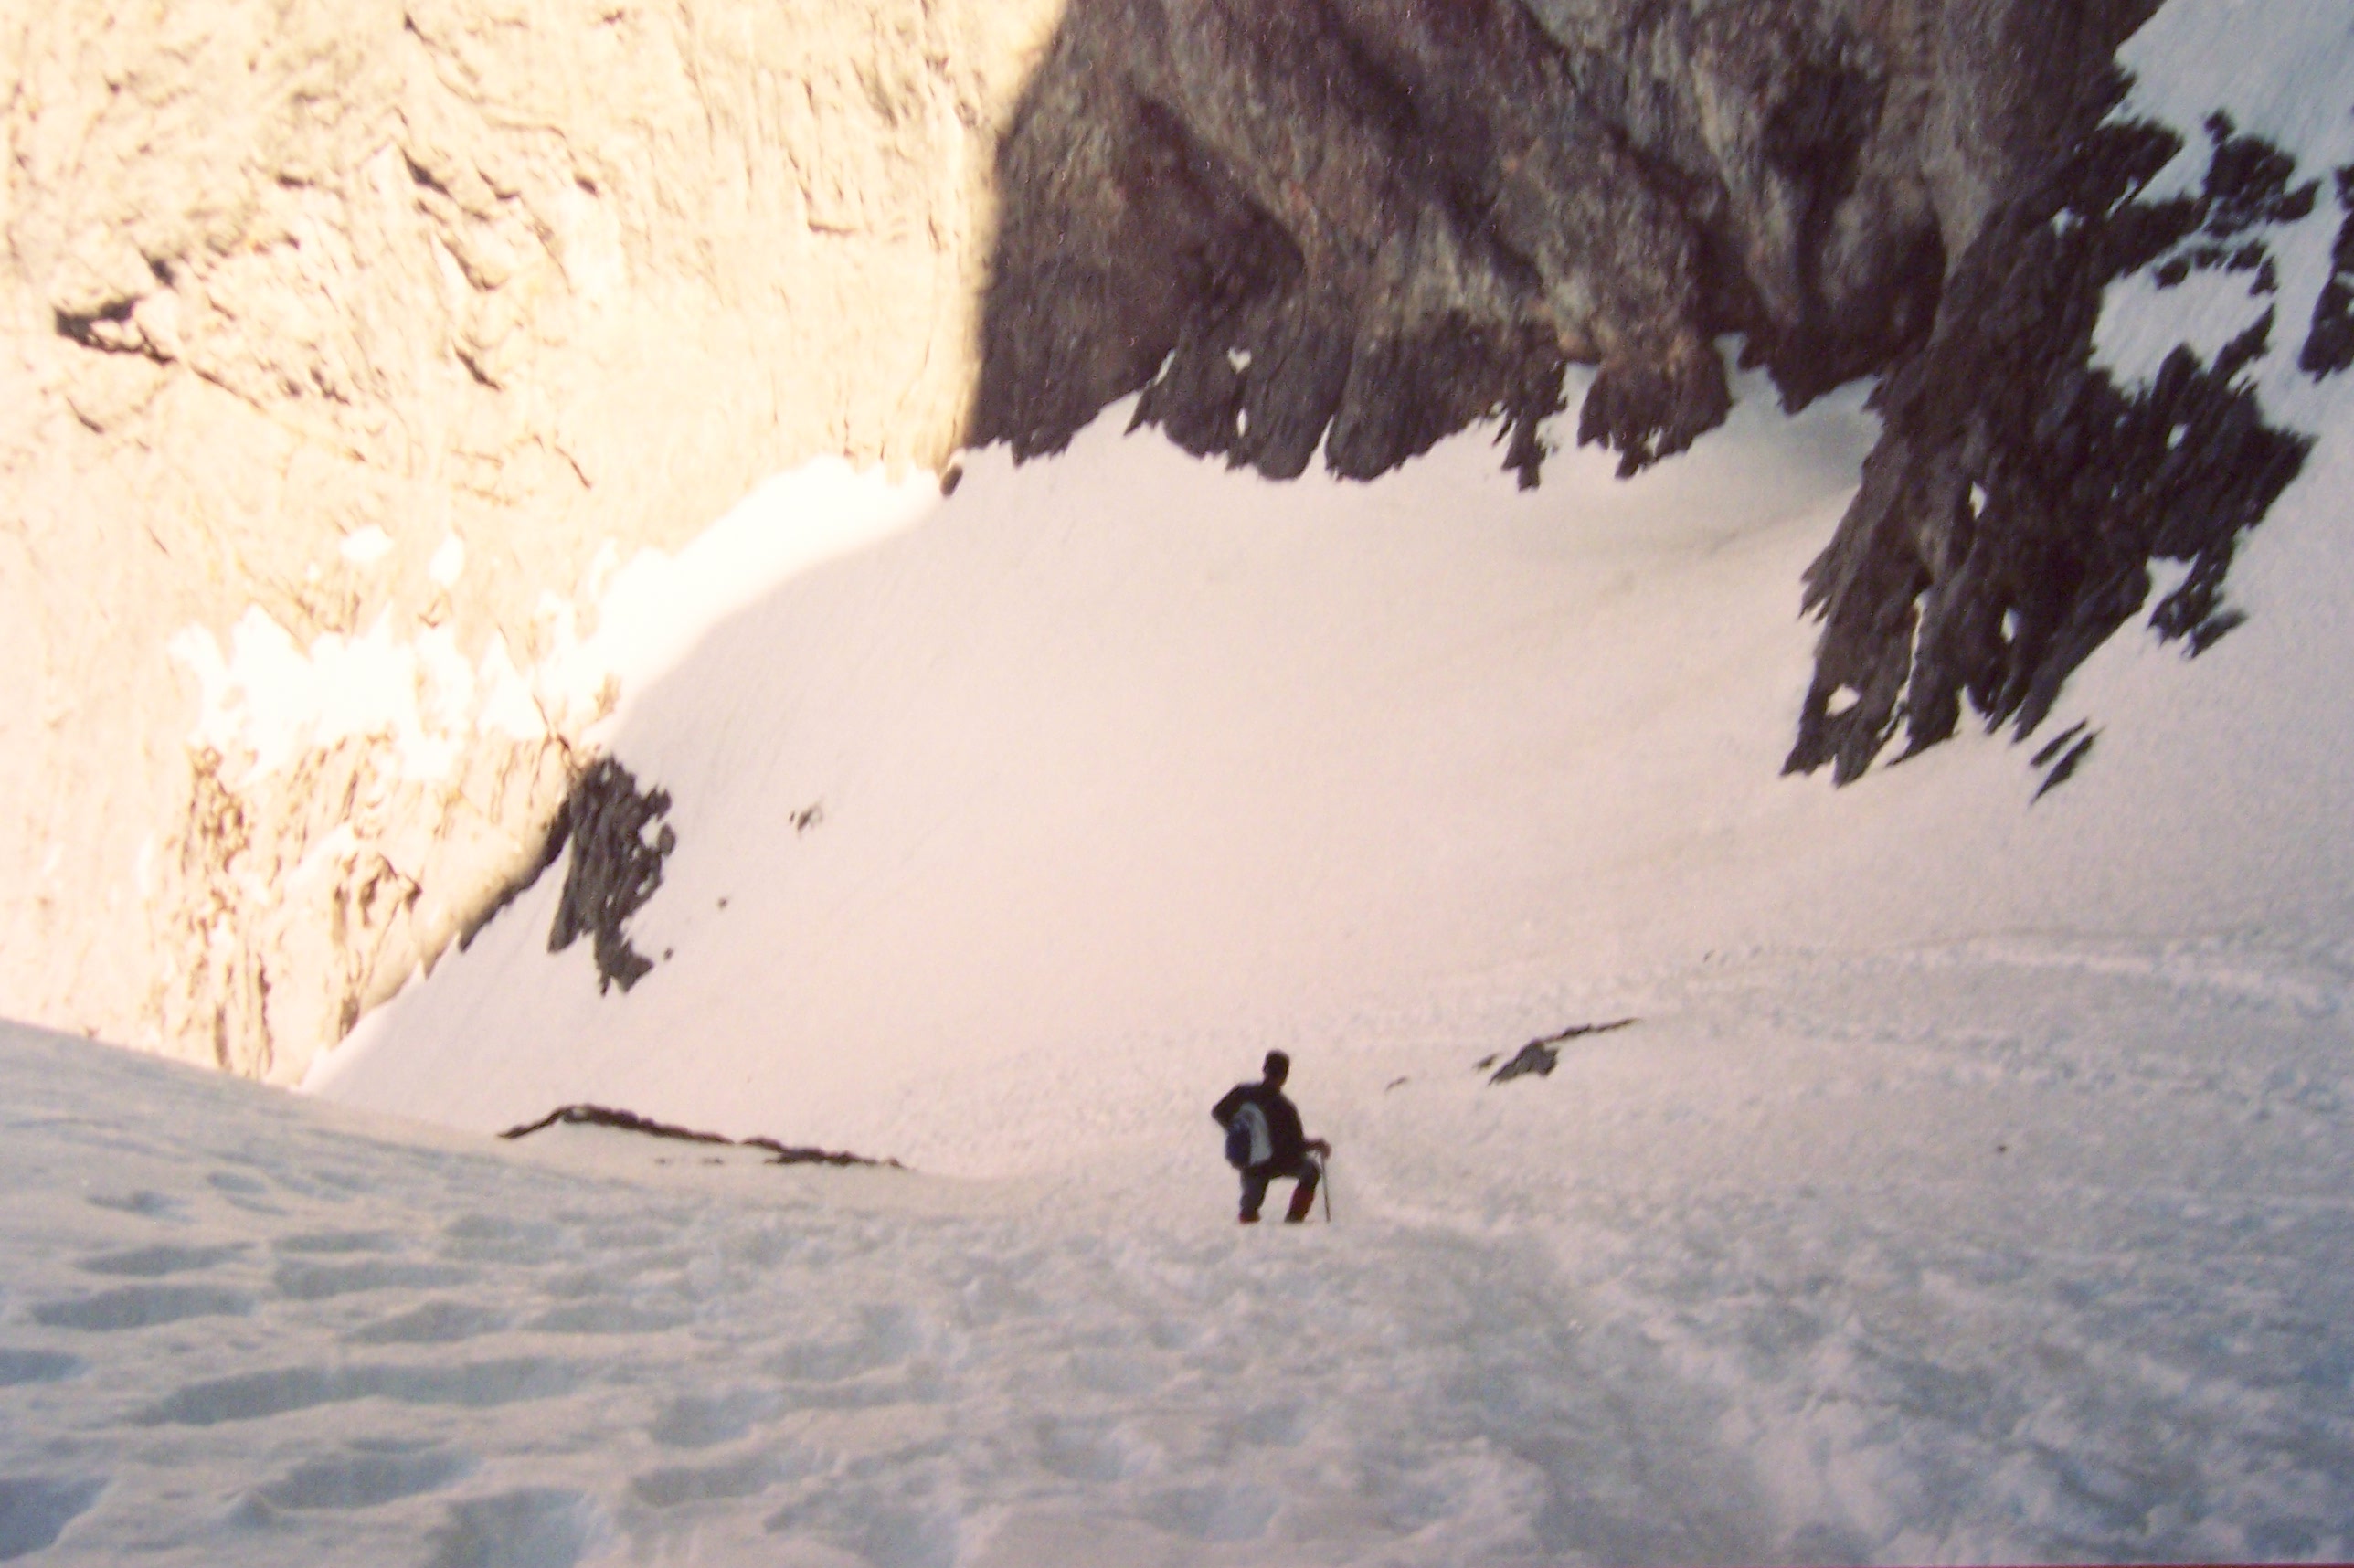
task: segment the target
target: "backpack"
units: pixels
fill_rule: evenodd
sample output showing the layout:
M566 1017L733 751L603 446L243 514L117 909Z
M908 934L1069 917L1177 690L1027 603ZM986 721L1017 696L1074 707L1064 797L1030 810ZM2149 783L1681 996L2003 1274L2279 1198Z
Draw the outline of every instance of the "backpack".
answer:
M1227 1162L1238 1170L1266 1163L1272 1156L1271 1139L1263 1109L1256 1103L1245 1102L1226 1125L1225 1152Z

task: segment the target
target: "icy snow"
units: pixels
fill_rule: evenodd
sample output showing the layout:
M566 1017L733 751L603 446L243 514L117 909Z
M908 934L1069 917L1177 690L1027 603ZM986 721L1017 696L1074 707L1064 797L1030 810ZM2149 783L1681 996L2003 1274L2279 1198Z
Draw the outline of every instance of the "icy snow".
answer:
M454 586L463 573L466 558L464 541L453 532L445 535L428 562L428 577L436 586L446 589Z
M381 526L370 523L345 536L338 547L338 554L348 563L363 568L375 566L394 551L396 543Z
M537 714L502 642L488 651L479 667L467 662L448 629L426 628L406 641L396 634L387 615L361 635L321 634L305 649L265 610L254 606L232 626L226 653L208 629L190 625L171 639L168 652L197 679L202 706L188 744L219 754L239 783L277 773L310 751L326 749L352 737L381 737L392 743L405 778L433 779L446 777L465 747L480 711L497 715L502 727L514 727L517 709Z
M1843 506L1874 429L1853 391L1786 421L1750 381L1729 428L1631 485L1593 454L1564 454L1522 495L1477 431L1373 485L1266 485L1102 422L1049 463L970 453L953 497L828 465L778 481L678 556L608 562L593 626L525 676L500 651L470 678L504 691L622 678L605 740L673 805L678 847L630 937L658 966L630 992L600 995L586 952L546 953L553 875L327 1059L302 1099L0 1025L0 1554L66 1562L1011 1565L2341 1558L2354 1554L2354 376L2292 384L2278 355L2261 385L2318 444L2304 476L2239 552L2232 594L2252 619L2193 663L2130 629L2088 662L2035 744L2082 722L2097 750L2042 800L2028 747L1972 735L1843 789L1776 775L1809 666L1796 584ZM2345 144L2342 7L2175 0L2135 45L2140 99L2190 130L2217 104L2314 155ZM1335 1140L1332 1224L1241 1230L1206 1106L1281 1045L1311 1130ZM727 1153L568 1128L505 1145L482 1133L586 1098L715 1129L901 1157L914 1171L771 1169ZM210 712L264 739L369 690L256 627L250 652L204 661ZM1553 1074L1490 1086L1478 1061L1581 1022L1641 1021L1564 1044ZM2181 298L2126 281L2111 303L2124 366ZM2280 340L2310 311L2309 256L2284 268Z
M829 459L765 482L675 556L647 548L621 564L609 544L594 561L579 593L592 623L584 633L576 604L546 594L538 616L543 654L528 670L518 668L503 635L470 664L450 628L428 624L400 630L387 614L362 634L322 633L305 646L260 607L250 608L230 630L228 650L203 625L187 626L170 640L167 652L197 680L201 704L188 744L220 755L240 784L281 771L305 754L358 737L390 741L407 779L444 779L479 733L534 741L559 728L591 745L609 734L613 716L595 717L611 690L623 694L619 708L665 673L708 627L802 573L910 524L938 493L929 476L892 479ZM461 537L448 533L427 563L429 580L447 590L463 576L467 555ZM389 537L373 524L345 538L340 551L354 565L371 566L392 548Z

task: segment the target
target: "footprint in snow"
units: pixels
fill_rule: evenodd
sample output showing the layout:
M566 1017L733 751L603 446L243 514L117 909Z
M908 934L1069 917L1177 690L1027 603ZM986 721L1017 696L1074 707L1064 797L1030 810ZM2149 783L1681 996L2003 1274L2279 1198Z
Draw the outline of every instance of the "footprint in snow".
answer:
M366 1509L445 1488L472 1473L477 1462L469 1455L436 1450L420 1452L357 1452L306 1461L257 1489L259 1496L275 1509L290 1510L349 1510Z
M444 1256L462 1261L494 1261L512 1266L531 1266L546 1262L557 1255L567 1234L565 1227L546 1222L523 1222L493 1215L465 1214L444 1225L440 1250Z
M86 1202L98 1208L154 1219L180 1220L183 1216L180 1203L161 1192L143 1189L125 1193L94 1193L86 1195Z
M1281 1404L1258 1407L1246 1413L1233 1422L1231 1427L1234 1436L1241 1442L1257 1446L1288 1447L1296 1446L1305 1440L1308 1432L1305 1407L1298 1404Z
M658 1224L626 1221L593 1222L584 1229L581 1239L585 1247L593 1252L630 1252L667 1247L678 1238L678 1224L684 1222L684 1216L670 1216L671 1223Z
M915 1314L900 1306L867 1306L860 1309L858 1323L848 1335L838 1339L806 1341L788 1347L771 1363L779 1375L799 1383L831 1383L846 1381L906 1361L922 1347L924 1337Z
M1205 1331L1200 1324L1181 1319L1162 1319L1152 1321L1147 1328L1146 1337L1155 1349L1167 1351L1182 1351L1191 1350L1205 1339Z
M259 1178L248 1195L267 1195L274 1186L278 1192L313 1202L347 1202L359 1194L359 1183L349 1179L338 1180L334 1173L316 1170L303 1171L286 1162L255 1162L253 1168L261 1171L265 1180ZM216 1179L215 1185L224 1192L236 1190ZM289 1155L301 1159L301 1150L287 1150Z
M1169 1371L1139 1355L1121 1351L1083 1351L1071 1355L1066 1363L1070 1380L1081 1388L1095 1393L1126 1396L1139 1395L1153 1392L1168 1381Z
M650 1310L622 1302L589 1301L557 1308L522 1324L525 1329L542 1332L588 1334L628 1334L658 1332L681 1326L692 1319L685 1314Z
M77 1266L82 1272L108 1276L150 1278L206 1268L236 1256L245 1249L237 1245L196 1246L159 1245L94 1255L80 1261Z
M785 1404L774 1390L746 1387L714 1394L690 1394L674 1397L667 1404L648 1430L652 1440L663 1446L694 1449L711 1446L742 1438L757 1424L778 1415Z
M590 1501L580 1493L553 1489L524 1489L452 1504L432 1536L431 1568L572 1568L600 1533L600 1521Z
M537 1283L542 1295L562 1300L578 1300L600 1298L612 1291L614 1281L592 1266L555 1270L542 1277Z
M477 1305L446 1299L432 1299L387 1319L360 1327L345 1337L353 1343L448 1344L497 1331L507 1326L505 1315Z
M1278 1510L1278 1499L1272 1492L1256 1486L1210 1486L1172 1489L1151 1499L1141 1511L1144 1518L1166 1530L1207 1542L1237 1542L1254 1540L1263 1534Z
M668 1509L692 1503L733 1500L754 1496L783 1480L801 1478L815 1467L808 1456L796 1450L779 1454L760 1452L706 1466L673 1466L649 1471L631 1479L631 1489L639 1501L658 1509Z
M1119 1433L1089 1424L1048 1418L1038 1423L1038 1460L1043 1468L1066 1479L1093 1483L1108 1483L1124 1478L1134 1467L1131 1448Z
M257 1179L236 1171L216 1171L207 1177L207 1183L232 1206L247 1213L270 1217L283 1217L285 1209L268 1200L270 1190L267 1184Z
M79 1357L56 1351L0 1348L0 1388L65 1381L88 1370L89 1363Z
M208 1380L183 1386L133 1419L141 1425L209 1425L262 1418L377 1396L410 1404L482 1408L567 1395L581 1383L580 1370L567 1363L533 1356L453 1364L297 1366Z
M329 1194L339 1199L382 1190L384 1172L391 1167L363 1171L346 1167L324 1166L315 1168L310 1172L316 1183L329 1190Z
M781 1510L765 1521L769 1533L784 1536L812 1535L855 1554L878 1568L954 1568L959 1548L958 1519L951 1511L891 1499L847 1493Z
M333 1265L281 1264L274 1274L274 1284L280 1294L295 1300L313 1301L353 1293L387 1289L434 1288L465 1282L474 1277L472 1270L449 1265L406 1262L395 1259L373 1258L355 1263Z
M116 1331L141 1329L205 1316L244 1316L253 1311L254 1298L241 1291L214 1286L169 1284L123 1287L77 1298L41 1304L33 1308L34 1320L43 1325L96 1331Z
M271 1243L274 1252L304 1255L337 1255L362 1253L377 1254L398 1252L400 1240L390 1231L327 1230L300 1233L278 1238Z
M108 1483L104 1478L39 1477L0 1477L0 1562L37 1553L53 1544L69 1523L90 1507Z

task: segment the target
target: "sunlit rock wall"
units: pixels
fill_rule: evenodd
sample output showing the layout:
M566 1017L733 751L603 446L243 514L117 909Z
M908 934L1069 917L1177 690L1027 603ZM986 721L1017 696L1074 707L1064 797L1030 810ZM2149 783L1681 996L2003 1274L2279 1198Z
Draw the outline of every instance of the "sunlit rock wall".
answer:
M589 631L599 575L643 546L675 546L767 473L816 454L928 466L958 442L974 372L978 297L992 240L994 144L1056 15L1040 0L10 0L0 15L0 1012L283 1080L439 951L538 846L608 693L561 657Z

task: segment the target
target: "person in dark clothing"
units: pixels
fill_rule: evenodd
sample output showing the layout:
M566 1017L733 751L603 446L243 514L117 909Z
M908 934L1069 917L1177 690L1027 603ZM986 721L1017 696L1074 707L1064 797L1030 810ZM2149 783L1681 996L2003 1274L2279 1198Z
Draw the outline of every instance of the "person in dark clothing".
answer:
M1286 1217L1287 1223L1302 1223L1310 1212L1320 1179L1320 1165L1310 1156L1330 1154L1331 1147L1325 1140L1306 1139L1297 1108L1281 1092L1291 1065L1286 1053L1275 1050L1265 1056L1263 1082L1235 1086L1213 1107L1213 1118L1222 1128L1229 1128L1246 1106L1256 1106L1264 1118L1269 1148L1267 1158L1242 1167L1240 1223L1256 1224L1270 1181L1291 1178L1297 1183Z

